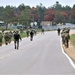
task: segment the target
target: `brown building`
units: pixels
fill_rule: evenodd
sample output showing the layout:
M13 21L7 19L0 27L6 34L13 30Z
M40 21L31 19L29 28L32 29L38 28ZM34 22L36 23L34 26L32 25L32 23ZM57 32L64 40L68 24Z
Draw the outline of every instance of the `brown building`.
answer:
M42 21L41 24L41 26L52 26L52 22L50 21Z

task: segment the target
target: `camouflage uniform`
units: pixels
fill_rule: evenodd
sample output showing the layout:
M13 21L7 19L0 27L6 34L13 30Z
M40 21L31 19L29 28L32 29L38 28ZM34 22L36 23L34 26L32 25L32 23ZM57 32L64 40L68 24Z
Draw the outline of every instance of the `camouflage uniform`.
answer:
M65 43L66 44L64 44L67 49L69 46L69 41L70 37L69 33L65 33L65 38L64 36Z
M9 43L11 43L13 34L12 33L10 30L9 35Z
M19 39L22 40L22 39L19 33L18 32L17 30L16 33L14 35L14 40L15 50L16 48L19 49Z
M42 27L41 32L42 30L42 34L44 34L44 29Z
M70 29L66 28L64 28L61 33L62 41L63 44L67 49L69 46L70 34L69 36Z
M0 33L0 46L2 46L2 42L3 36L1 32Z
M64 36L65 38L65 33L63 32L61 32L62 42L63 46L65 42Z
M4 35L5 43L7 45L9 43L10 37L8 32L7 31Z

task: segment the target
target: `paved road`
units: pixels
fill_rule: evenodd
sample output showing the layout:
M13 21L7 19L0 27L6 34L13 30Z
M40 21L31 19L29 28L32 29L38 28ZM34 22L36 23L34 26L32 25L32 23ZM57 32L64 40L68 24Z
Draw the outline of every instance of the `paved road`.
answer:
M4 74L2 75L8 74L6 75L10 74L9 75L15 74L14 75L20 74L19 75L25 74L23 75L75 75L75 70L70 63L68 59L62 52L60 41L60 36L58 36L56 31L51 31L53 32L47 32L43 35L39 34L36 36L35 36L33 41L29 41L31 40L28 38L22 39L24 40L20 42L20 46L19 50L16 50L15 51L13 42L10 44L6 46L5 45L1 47L0 48L0 75Z

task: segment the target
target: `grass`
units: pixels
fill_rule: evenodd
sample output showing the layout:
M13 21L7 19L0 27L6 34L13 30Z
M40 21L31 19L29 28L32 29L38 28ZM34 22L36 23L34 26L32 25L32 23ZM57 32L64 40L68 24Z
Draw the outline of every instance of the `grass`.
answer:
M25 31L21 33L20 32L21 38L25 38L26 36L26 31ZM3 36L2 43L3 44L5 44L5 40ZM36 30L38 33L41 32L41 29L36 29ZM13 36L12 38L12 42L14 40ZM14 31L14 30L13 29L13 31Z
M75 45L75 34L72 34L70 38L73 45Z
M25 38L26 36L26 32L24 32L20 34L21 36L21 38ZM2 40L4 45L5 41L4 37L3 36L3 38ZM12 38L12 42L14 40L13 36Z
M26 37L26 32L24 32L20 34L22 38Z

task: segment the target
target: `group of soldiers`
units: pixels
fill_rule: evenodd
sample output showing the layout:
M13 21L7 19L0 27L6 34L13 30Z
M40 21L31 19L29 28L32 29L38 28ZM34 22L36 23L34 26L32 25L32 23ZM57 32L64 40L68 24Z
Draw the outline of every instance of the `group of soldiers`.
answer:
M15 32L14 30L13 32L9 31L11 32L7 32L3 33L5 32L0 32L0 46L2 46L3 42L3 38L5 41L5 43L6 45L11 43L13 35ZM70 33L70 28L63 28L61 34L62 39L62 43L67 49L69 46L69 42L70 38L69 31ZM33 39L34 33L36 36L36 31L34 30L27 30L26 33L27 37L31 36L30 37L31 42ZM60 35L60 29L58 29L58 35ZM42 33L44 33L44 30L42 28Z
M70 28L63 28L61 34L62 39L62 43L67 49L69 46L69 42L70 38L69 31L70 33Z
M14 40L14 42L15 49L17 49L19 48L19 39L22 40L20 35L19 32L20 31L12 31L14 32L11 31L9 32L0 32L0 46L2 46L3 42L4 39L6 45L10 44L12 40L12 36Z
M14 34L10 31L11 32L7 32L3 33L5 32L0 32L0 45L1 47L3 43L3 39L4 39L6 46L9 42L10 44L12 40L12 34Z
M11 43L12 39L13 36L14 38L14 33L15 35L16 31L11 31L7 32L4 31L0 32L0 45L1 47L3 43L3 39L6 45L7 45ZM26 36L29 37L30 35L30 40L32 41L33 40L33 36L36 35L37 31L36 33L36 30L30 29L32 30L27 29L26 32Z

